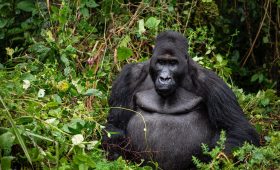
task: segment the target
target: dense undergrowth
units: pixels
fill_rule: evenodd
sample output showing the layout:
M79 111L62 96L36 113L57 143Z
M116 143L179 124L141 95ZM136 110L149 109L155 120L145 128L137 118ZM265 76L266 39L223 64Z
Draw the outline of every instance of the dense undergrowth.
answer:
M20 0L14 1L0 0L0 52L1 56L0 73L0 169L82 169L150 169L121 159L111 162L106 161L106 154L100 147L100 136L109 109L107 101L111 87L112 81L125 63L143 61L149 58L152 51L154 38L161 31L171 29L184 33L189 41L189 52L191 57L205 67L213 70L228 83L238 97L239 101L247 116L260 134L262 146L258 148L248 144L236 149L231 156L226 156L223 152L223 144L227 134L222 135L219 146L210 151L203 145L204 152L212 157L212 161L204 163L193 157L194 162L199 169L278 169L280 164L280 98L277 94L279 73L279 35L273 31L279 31L279 9L280 1L266 0L262 2L250 1L235 1L227 2L207 0L195 0L184 2L168 1L156 2L158 1L128 2L108 0L100 1L89 0L61 1L39 1ZM251 32L257 21L262 23L259 33Z

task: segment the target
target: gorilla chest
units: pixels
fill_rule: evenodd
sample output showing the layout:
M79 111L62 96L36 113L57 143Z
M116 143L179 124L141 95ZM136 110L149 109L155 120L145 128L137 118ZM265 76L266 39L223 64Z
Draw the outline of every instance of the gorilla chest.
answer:
M160 98L153 89L137 93L135 97L136 113L130 120L127 127L127 134L131 141L132 146L134 150L140 153L143 158L157 161L163 169L179 169L187 167L191 161L192 155L199 155L201 152L201 143L209 144L212 138L214 131L211 126L206 112L202 109L198 109L198 107L201 102L201 98L194 95L180 88L175 95L177 96L168 100Z
M210 144L213 135L213 131L207 118L202 113L194 111L186 114L176 115L170 115L155 113L150 113L143 111L139 111L129 122L127 129L129 139L130 138L133 150L140 154L142 158L158 162L160 167L164 169L177 169L184 169L190 165L191 163L192 156L199 156L201 153L201 143Z
M191 150L195 150L200 148L202 143L209 143L211 138L212 130L209 122L207 118L203 113L195 111L185 114L175 115L171 115L156 113L152 113L146 112L142 110L138 110L137 114L132 117L128 124L127 131L132 143L136 149L142 151L151 149L151 151L165 151L169 150L176 153L176 147L180 152L185 149L185 152L191 152Z

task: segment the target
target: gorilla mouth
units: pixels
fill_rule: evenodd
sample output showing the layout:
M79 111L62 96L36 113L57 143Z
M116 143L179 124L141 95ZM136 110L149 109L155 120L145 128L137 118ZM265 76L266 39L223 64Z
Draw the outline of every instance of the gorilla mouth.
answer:
M166 86L160 85L162 86L158 87L155 88L157 93L161 96L169 96L174 93L175 89L174 87L173 89L173 87L169 85L164 85Z

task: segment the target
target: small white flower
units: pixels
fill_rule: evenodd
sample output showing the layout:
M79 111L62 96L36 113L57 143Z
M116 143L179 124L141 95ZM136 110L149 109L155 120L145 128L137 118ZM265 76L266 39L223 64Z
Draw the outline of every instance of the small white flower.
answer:
M74 135L72 138L72 141L73 145L77 145L81 144L84 140L83 135L81 134L76 134L78 135Z
M30 86L30 81L28 80L23 80L23 89L27 90Z
M98 142L99 141L90 141L87 145L87 149L90 150L92 150Z
M44 89L40 89L38 92L38 96L37 94L38 98L43 98L45 95L45 90Z

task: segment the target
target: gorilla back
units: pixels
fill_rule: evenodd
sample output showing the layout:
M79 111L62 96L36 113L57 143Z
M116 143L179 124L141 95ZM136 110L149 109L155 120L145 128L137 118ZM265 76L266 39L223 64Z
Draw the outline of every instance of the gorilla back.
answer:
M126 65L114 83L112 89L109 104L112 108L109 113L105 130L111 132L116 132L109 138L104 134L102 144L109 153L109 158L114 159L121 155L128 159L134 159L132 153L139 152L142 159L158 161L160 167L167 169L184 169L189 167L192 155L200 155L201 151L201 144L204 143L212 147L216 144L221 130L225 130L227 139L225 145L225 151L227 154L231 153L231 149L240 146L246 141L259 146L259 138L254 128L250 125L237 101L235 95L222 79L221 79L212 71L204 68L199 65L188 56L187 49L187 41L185 37L178 33L173 31L167 31L158 35L152 57L147 62Z

